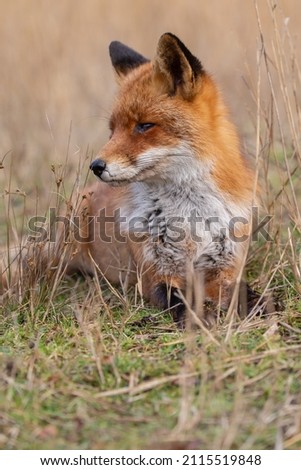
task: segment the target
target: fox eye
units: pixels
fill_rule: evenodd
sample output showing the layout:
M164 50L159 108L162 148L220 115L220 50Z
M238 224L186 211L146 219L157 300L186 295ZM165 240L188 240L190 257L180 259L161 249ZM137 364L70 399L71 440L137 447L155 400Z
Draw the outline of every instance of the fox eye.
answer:
M156 125L154 123L150 123L146 122L147 123L137 123L135 127L135 131L139 133L143 133L147 131Z

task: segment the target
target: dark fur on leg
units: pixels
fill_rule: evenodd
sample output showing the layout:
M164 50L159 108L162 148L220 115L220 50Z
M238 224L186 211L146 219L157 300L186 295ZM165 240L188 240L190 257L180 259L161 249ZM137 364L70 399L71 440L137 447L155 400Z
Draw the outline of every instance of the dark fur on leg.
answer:
M185 305L180 299L178 295L178 289L173 287L168 286L162 283L156 286L154 294L154 298L158 306L166 311L168 309L171 313L175 322L179 328L185 328Z
M262 297L260 293L252 289L246 282L242 281L240 286L238 311L241 318L244 318L253 313L255 306L257 311L256 314L262 314L267 315L276 310L275 309L272 299L266 296Z
M262 314L267 315L274 311L275 311L273 301L265 296L262 298L260 293L252 289L246 282L242 281L240 286L238 308L238 312L241 318L245 318L254 312L254 308L256 307L256 314ZM153 299L160 308L170 311L177 326L183 330L185 327L185 311L186 309L184 304L179 297L177 288L168 286L163 283L156 286ZM216 311L216 306L214 303L206 301L204 304L205 318L209 319L209 313L212 318L212 313Z

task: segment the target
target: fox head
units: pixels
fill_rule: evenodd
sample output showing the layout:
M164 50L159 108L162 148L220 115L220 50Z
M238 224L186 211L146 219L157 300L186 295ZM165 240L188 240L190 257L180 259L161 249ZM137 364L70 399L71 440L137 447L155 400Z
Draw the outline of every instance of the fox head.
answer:
M184 180L186 176L198 172L198 166L211 165L211 161L220 153L239 153L234 127L225 119L226 112L215 84L211 78L205 71L201 63L176 36L170 33L161 35L154 60L150 61L130 48L116 41L112 42L109 49L112 63L120 86L110 120L111 137L90 167L97 177L103 181L113 185L126 184L137 181L165 181ZM227 147L227 140L231 140L232 150L227 152L223 147Z

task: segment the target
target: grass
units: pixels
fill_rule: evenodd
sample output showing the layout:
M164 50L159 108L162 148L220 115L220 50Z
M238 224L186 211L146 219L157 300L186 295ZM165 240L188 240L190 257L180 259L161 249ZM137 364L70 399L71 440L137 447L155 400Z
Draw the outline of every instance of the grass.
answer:
M176 34L198 45L195 35L181 29L183 13L187 14L191 21L203 21L202 30L211 40L224 82L235 93L234 110L241 108L241 102L249 102L250 118L242 131L249 136L246 143L260 176L263 198L263 212L273 216L269 226L270 242L259 239L252 244L247 265L248 280L256 289L273 293L280 310L267 316L240 319L235 316L220 319L208 329L182 332L177 329L168 314L151 308L132 291L127 295L99 280L61 279L49 276L46 282L36 282L29 290L26 275L22 276L19 296L5 295L0 305L0 449L131 449L137 448L224 449L301 449L301 379L300 356L301 343L300 224L300 103L299 93L301 77L293 39L279 7L275 8L269 0L258 10L256 1L248 4L244 23L236 0L218 6L230 12L227 31L239 23L238 31L247 49L257 53L257 63L245 79L244 99L237 83L227 82L226 75L241 68L242 58L230 45L231 35L215 41L213 35L223 32L226 12L220 14L224 25L214 28L208 19L215 7L203 6L201 11L196 11L194 1L188 0L184 11L180 1L174 1ZM89 74L84 88L82 72L70 59L76 49L84 71L98 58L92 31L99 30L99 2L91 0L89 9L78 8L71 11L67 0L54 7L54 18L48 16L47 1L39 8L35 0L29 0L32 15L24 15L22 3L16 0L20 17L16 13L13 2L0 2L8 17L19 23L27 41L11 38L9 29L0 30L7 48L1 49L6 93L0 93L0 102L9 113L0 122L4 145L0 158L0 226L1 246L12 247L26 234L28 217L47 213L48 207L68 208L69 200L85 183L88 164L94 152L85 142L94 142L98 120L91 119L90 112L105 116L108 97L114 87L108 62L102 72L102 88ZM118 10L121 2L102 3L101 29L107 44L118 30L117 15L124 32L128 24ZM41 48L28 58L22 74L12 74L25 46L34 47L36 37ZM258 38L258 49L250 35L240 29L250 23ZM155 26L159 35L170 27L161 16ZM152 42L141 35L128 42L136 45ZM47 115L48 134L41 124L41 111ZM74 123L70 125L71 108L77 98ZM233 56L224 58L227 40ZM103 97L100 111L95 104L99 95ZM105 119L100 126L101 139L104 135ZM90 117L84 126L81 113ZM236 119L245 122L242 112ZM28 129L30 144L24 139ZM159 1L157 7L169 10ZM286 10L290 1L281 3ZM57 154L63 156L57 164ZM45 82L46 71L50 86Z
M108 310L101 309L101 298L92 294L95 287L92 280L87 295L85 283L81 282L76 286L64 280L53 302L52 310L44 319L45 302L37 305L32 313L28 304L7 308L1 319L1 428L0 442L3 448L43 449L90 448L114 449L153 448L245 448L268 449L280 447L295 449L300 447L300 437L298 433L301 390L300 350L301 346L301 318L293 304L291 309L270 317L241 321L231 326L223 321L213 327L209 335L204 332L179 332L168 315L148 308L134 308L132 301L128 309L115 305ZM113 295L103 286L104 297Z

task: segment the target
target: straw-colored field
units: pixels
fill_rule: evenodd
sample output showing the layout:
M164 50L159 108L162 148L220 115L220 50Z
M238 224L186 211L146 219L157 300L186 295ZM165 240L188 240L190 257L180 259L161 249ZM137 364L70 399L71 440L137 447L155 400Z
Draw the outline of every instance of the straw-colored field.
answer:
M300 219L301 135L301 54L300 49L301 5L299 0L165 0L59 0L0 0L0 246L2 251L19 243L28 230L28 219L34 215L44 215L49 207L67 206L71 193L93 178L88 169L90 161L108 137L108 119L116 87L108 53L108 44L116 38L152 59L160 34L170 31L180 37L218 82L240 133L243 148L258 169L262 190L262 213L274 216L269 224L270 242L260 239L252 244L247 267L247 277L253 286L263 292L271 292L282 307L268 318L231 319L191 335L178 331L169 317L151 308L131 292L126 299L120 291L97 280L50 280L48 285L38 282L29 290L22 292L27 280L23 278L19 296L3 295L0 307L0 447L9 449L36 448L206 448L240 449L301 448L301 385L300 353L301 347Z

